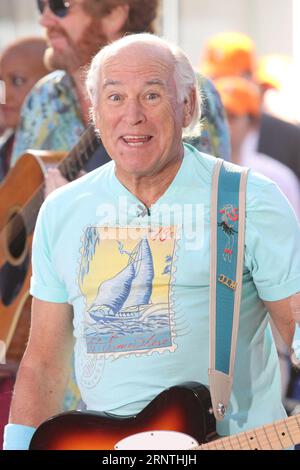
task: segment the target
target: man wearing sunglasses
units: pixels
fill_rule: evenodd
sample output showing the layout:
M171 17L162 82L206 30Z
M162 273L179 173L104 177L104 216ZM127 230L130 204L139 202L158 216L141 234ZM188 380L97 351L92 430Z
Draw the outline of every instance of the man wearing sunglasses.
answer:
M43 12L47 2L49 6L49 7L54 14L62 18L68 15L69 9L73 6L71 2L64 0L48 0L48 2L45 0L37 0L38 7L41 13L43 13Z
M41 15L40 23L45 29L48 44L48 48L45 54L45 61L49 70L54 72L47 77L44 81L34 88L23 108L20 127L17 133L12 158L12 165L22 155L27 148L69 151L76 143L88 124L89 118L89 103L83 90L84 74L82 68L87 65L101 47L128 31L142 30L143 27L150 32L154 31L151 24L156 14L157 0L140 0L136 1L112 0L42 0L37 0L37 6ZM91 162L91 168L87 167L86 171L98 165Z
M41 14L40 23L45 28L49 46L45 55L45 60L49 70L56 70L33 89L23 109L20 126L16 136L12 159L12 166L27 148L68 151L75 145L89 123L89 101L83 89L84 67L88 65L93 57L103 46L127 33L154 32L153 22L157 15L159 0L37 0L37 6ZM201 140L199 127L193 132L198 138L197 147L202 151L229 159L229 137L227 125L224 121L224 111L220 100L212 84L206 78L201 78L202 95L206 95L203 118L201 124ZM47 184L51 189L66 182L54 168ZM97 153L85 167L86 172L99 166L99 156ZM107 157L102 152L102 161Z

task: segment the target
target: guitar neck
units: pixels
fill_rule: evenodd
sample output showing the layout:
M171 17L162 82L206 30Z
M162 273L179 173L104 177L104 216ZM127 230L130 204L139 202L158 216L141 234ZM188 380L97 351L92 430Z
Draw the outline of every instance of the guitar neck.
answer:
M85 165L89 160L101 143L100 139L97 136L93 127L94 126L89 126L87 130L82 134L79 141L73 148L69 153L58 166L58 168L64 177L69 181L73 181L78 175Z
M286 449L300 443L300 417L296 415L280 421L248 431L238 434L222 438L202 445L196 448L198 450L281 450Z

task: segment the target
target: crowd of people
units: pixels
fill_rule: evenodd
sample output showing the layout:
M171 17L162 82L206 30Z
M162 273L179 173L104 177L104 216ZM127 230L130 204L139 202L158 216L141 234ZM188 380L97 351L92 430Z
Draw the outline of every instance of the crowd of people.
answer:
M218 433L225 436L268 423L292 413L300 398L298 375L290 361L295 325L300 309L300 227L300 123L282 113L275 114L266 96L271 89L280 92L281 82L267 68L267 61L259 64L252 38L240 33L224 32L213 37L206 43L198 68L193 67L183 51L156 36L153 24L158 14L159 0L99 0L63 1L36 0L46 38L29 37L12 43L0 54L0 78L6 85L6 104L0 105L2 134L0 141L0 181L5 184L7 174L28 149L70 152L88 128L98 137L98 146L76 170L72 184L56 167L45 168L45 201L40 211L33 240L31 294L32 300L30 337L21 364L11 363L0 372L0 436L5 427L4 445L5 449L26 449L35 430L46 419L64 410L85 409L123 415L136 414L164 389L183 382L194 381L208 384L209 352L209 224L211 184L216 157L250 169L247 186L244 272L235 374L230 405L224 419L218 423ZM195 250L187 250L183 225L180 237L180 216L175 213L163 229L179 236L157 241L149 227L161 225L161 211L167 207L193 205L203 205L203 243ZM14 266L5 264L0 275L1 300L12 277L18 277L24 265ZM149 257L142 281L136 262ZM99 217L99 201L111 210L105 219ZM127 206L120 217L120 203L125 197ZM135 294L135 303L130 304L128 289ZM126 228L128 237L121 238L121 228ZM13 388L15 392L9 412Z

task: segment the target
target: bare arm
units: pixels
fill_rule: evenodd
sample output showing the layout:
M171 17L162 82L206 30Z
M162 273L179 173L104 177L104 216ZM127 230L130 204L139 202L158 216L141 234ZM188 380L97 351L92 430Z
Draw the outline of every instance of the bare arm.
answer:
M290 300L292 311L293 317L296 323L300 326L300 293L297 293L291 297L291 302Z
M278 332L285 343L290 350L291 348L293 339L295 331L296 309L300 309L300 298L299 293L290 297L277 301L264 301L265 304Z
M62 406L65 388L69 377L73 345L72 306L65 304L51 303L33 299L31 327L29 342L20 366L18 374L10 412L10 422L35 427L48 418L62 411Z

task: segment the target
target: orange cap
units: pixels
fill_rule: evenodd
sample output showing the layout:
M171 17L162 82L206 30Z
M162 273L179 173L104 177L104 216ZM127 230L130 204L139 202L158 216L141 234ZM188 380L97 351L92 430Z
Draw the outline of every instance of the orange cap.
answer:
M222 76L233 75L242 75L252 76L255 69L255 47L253 42L250 37L242 33L236 32L224 32L211 37L206 44L200 69L203 74L214 79Z
M239 116L250 115L257 117L260 115L261 101L261 96L259 88L256 84L247 79L242 77L233 76L231 77L226 77L220 78L214 81L215 86L220 94L226 112Z
M258 62L258 66L256 72L256 80L262 85L266 88L274 88L280 90L289 76L289 75L293 73L293 60L289 56L278 54L272 54L261 57Z

